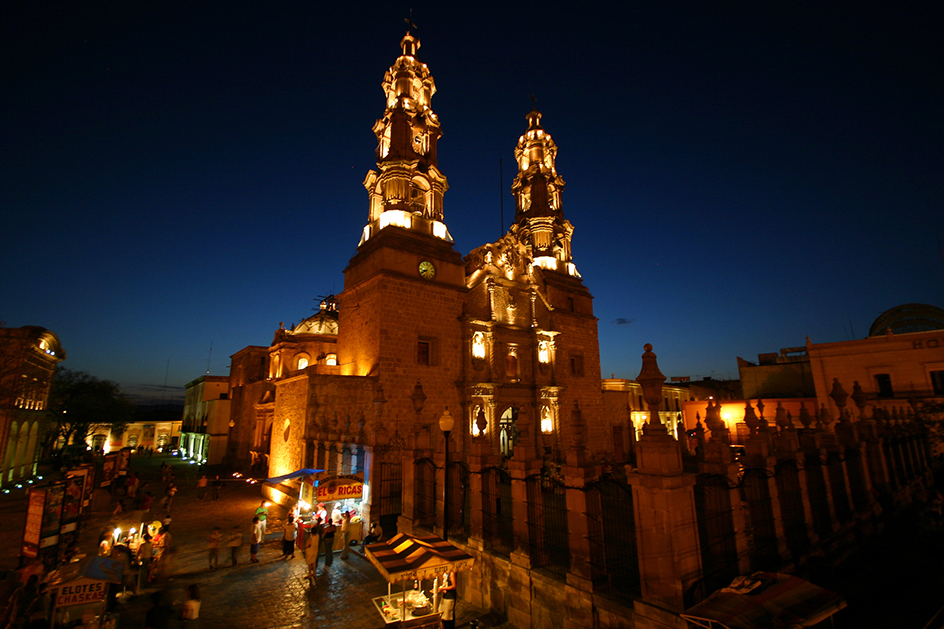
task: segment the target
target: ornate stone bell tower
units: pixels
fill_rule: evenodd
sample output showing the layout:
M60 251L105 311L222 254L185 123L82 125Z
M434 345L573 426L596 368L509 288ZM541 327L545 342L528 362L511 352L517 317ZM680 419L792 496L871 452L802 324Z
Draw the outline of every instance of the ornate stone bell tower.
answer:
M431 396L425 405L429 412L442 414L445 407L458 408L456 381L460 361L450 358L459 354L459 320L466 291L462 261L444 221L443 196L449 186L437 163L437 143L442 134L438 117L429 106L436 87L427 65L417 59L420 41L408 31L401 41L402 53L385 73L382 85L385 96L384 113L372 128L377 138L376 165L363 182L369 197L369 215L356 253L345 270L345 289L339 296L338 364L341 375L377 376L387 402L384 406L385 422L408 435L411 422L432 423L431 417L418 417L408 397L418 380Z

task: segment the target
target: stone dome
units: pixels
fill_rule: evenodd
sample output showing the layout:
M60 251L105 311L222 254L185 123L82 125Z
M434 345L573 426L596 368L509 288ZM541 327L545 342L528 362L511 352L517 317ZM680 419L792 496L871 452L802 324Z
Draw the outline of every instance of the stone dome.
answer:
M925 304L911 303L897 306L882 313L872 324L869 331L869 337L880 336L887 334L889 329L895 334L920 332L944 329L944 309Z

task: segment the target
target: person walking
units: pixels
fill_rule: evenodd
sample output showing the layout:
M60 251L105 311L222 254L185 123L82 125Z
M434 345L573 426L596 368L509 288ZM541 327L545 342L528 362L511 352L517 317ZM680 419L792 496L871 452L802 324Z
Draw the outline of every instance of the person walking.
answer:
M214 569L218 568L218 558L219 546L221 538L221 531L219 527L214 527L214 528L209 537L208 542L208 560L210 569Z
M317 560L321 541L322 529L320 520L316 519L314 524L304 533L305 543L304 557L308 568L308 573L306 576L312 583L313 586L316 582L316 574Z
M206 497L208 482L206 475L201 475L197 482L196 489L197 487L197 500L203 501Z
M257 557L259 547L264 535L264 529L258 517L254 516L252 522L250 552L250 563L258 563L259 561Z
M151 536L145 533L143 537L143 541L139 546L137 551L138 559L140 566L138 574L138 591L142 586L142 579L151 582L152 580L151 570L154 553L153 545L151 541Z
M349 537L350 531L350 527L351 511L344 511L342 514L341 524L340 528L343 542L343 547L341 551L340 558L343 560L347 560L349 555L349 545L350 541Z
M325 557L324 566L327 568L333 564L333 549L335 541L336 526L333 521L329 520L323 527L322 537L325 553Z
M195 628L199 626L199 614L201 602L198 584L190 584L186 590L186 597L181 610L181 626L189 628Z
M263 500L258 508L256 509L254 514L258 519L261 524L262 534L263 539L266 533L268 513L269 514L267 501Z
M211 501L219 500L219 494L222 486L222 482L219 476L217 474L211 484L212 492L211 497Z
M230 549L231 557L231 565L234 566L238 564L238 551L243 543L243 535L238 525L233 527L233 529L228 538L227 545Z
M282 559L294 559L295 555L296 540L297 532L293 514L289 513L283 532L283 548Z

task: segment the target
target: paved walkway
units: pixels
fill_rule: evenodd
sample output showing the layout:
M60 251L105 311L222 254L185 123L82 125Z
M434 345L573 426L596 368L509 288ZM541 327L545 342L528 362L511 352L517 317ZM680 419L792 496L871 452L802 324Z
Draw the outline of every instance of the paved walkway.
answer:
M384 624L370 599L387 593L387 583L370 563L355 551L344 561L337 552L332 566L325 568L323 554L319 562L317 583L312 585L303 576L308 572L299 551L294 560L281 560L281 529L270 530L259 554L260 563L249 564L248 542L252 516L261 499L260 487L243 482L227 481L219 501L198 501L195 488L196 467L182 465L178 459L132 460L132 468L150 483L149 489L157 495L160 484L158 468L162 460L174 461L179 491L172 506L172 552L167 567L158 579L126 602L120 602L116 611L120 614L118 627L144 628L144 616L150 605L150 593L164 589L175 602L176 609L183 600L185 588L192 583L200 585L202 602L200 616L202 628L253 629L308 628L380 629ZM220 569L209 570L207 555L207 539L214 526L219 526L225 536L237 524L243 527L246 543L240 550L239 565L230 568L229 549L220 548ZM106 513L94 514L79 540L82 553L95 553L97 536L110 519ZM2 546L16 548L0 548L0 567L14 568L19 542L10 536L7 521L2 521ZM497 623L481 611L459 603L456 625L466 627L472 618L484 618L481 627L495 627ZM275 506L270 508L273 519L281 520L285 513L283 508ZM9 526L22 529L22 513L18 526L8 512ZM151 516L160 516L153 508Z

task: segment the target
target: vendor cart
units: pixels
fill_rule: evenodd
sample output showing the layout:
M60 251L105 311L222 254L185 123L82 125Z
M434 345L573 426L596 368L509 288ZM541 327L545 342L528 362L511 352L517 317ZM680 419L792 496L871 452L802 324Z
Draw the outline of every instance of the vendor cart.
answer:
M123 566L121 562L98 556L89 556L78 562L66 564L51 574L47 585L53 602L52 627L81 627L85 629L112 629L116 626L117 614L106 615L105 610L109 586L121 585Z
M440 623L438 587L440 578L447 574L470 569L474 558L438 536L420 537L399 533L387 541L365 546L365 553L370 562L376 567L388 582L388 594L372 599L386 626L404 629L438 628ZM428 596L422 586L424 580L432 580ZM400 592L392 591L392 583L401 585Z

